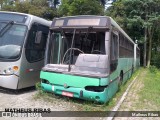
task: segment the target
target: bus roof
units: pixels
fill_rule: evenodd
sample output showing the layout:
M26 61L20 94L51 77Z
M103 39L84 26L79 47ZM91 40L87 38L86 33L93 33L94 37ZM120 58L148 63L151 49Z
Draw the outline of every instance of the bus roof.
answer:
M103 16L87 15L80 15L76 16L70 16L57 18L53 19L53 21L50 29L54 29L67 28L86 28L90 27L97 28L101 28L112 29L113 26L120 32L130 41L133 43L134 43L133 41L124 31L111 17L107 16Z
M1 16L0 14L0 20L5 21L13 21L18 23L29 24L29 21L26 19L29 18L30 20L34 20L36 22L37 21L43 23L45 25L50 26L51 25L51 21L46 20L42 18L29 14L16 12L2 11L0 11ZM7 17L7 16L9 13L10 15Z
M135 43L133 41L126 33L114 20L110 17L111 23L111 24L119 30L127 39L133 43Z
M104 16L100 16L88 15L80 15L78 16L74 16L62 17L53 19L52 26L51 24L51 29L60 28L58 27L69 28L74 28L72 27L76 28L74 27L79 28L86 28L91 26L97 28L95 27L108 28L109 26L108 22L109 23L108 19L109 21L108 17Z

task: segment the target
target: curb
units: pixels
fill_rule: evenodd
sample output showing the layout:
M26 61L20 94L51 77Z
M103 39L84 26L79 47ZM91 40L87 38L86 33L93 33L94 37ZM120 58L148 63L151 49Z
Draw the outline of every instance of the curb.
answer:
M118 111L118 110L126 97L131 87L136 80L137 78L137 76L139 76L138 74L130 84L126 90L117 104L112 110L113 111ZM113 120L114 117L116 112L112 112L111 117L107 117L106 120Z

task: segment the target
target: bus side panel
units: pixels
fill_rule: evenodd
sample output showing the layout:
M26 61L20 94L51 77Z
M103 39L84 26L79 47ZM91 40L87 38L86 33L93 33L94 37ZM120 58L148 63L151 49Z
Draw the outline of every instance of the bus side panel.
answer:
M131 76L132 72L132 68L134 64L133 62L133 58L119 58L118 63L119 74L120 76L120 72L123 71L123 83L127 81Z
M25 40L24 46L22 53L21 69L20 72L20 79L18 87L18 89L27 87L36 86L34 85L38 82L40 82L40 71L41 69L44 65L44 54L46 43L47 37L49 30L49 28L46 24L45 26L43 21L41 24L41 22L37 20L33 20L30 24L31 26L29 27L31 27ZM36 37L36 36L38 32L42 32L40 43L35 43Z
M109 98L113 98L111 97L117 92L118 88L118 76L119 78L118 72L119 74L118 70L119 69L116 70L110 74L110 82L108 86L109 88L108 94Z
M36 86L34 85L38 82L40 82L40 77L39 79L40 73L40 71L43 65L44 61L42 60L37 62L31 63L30 63L26 60L24 52L22 55L22 58L20 72L20 78L18 86L18 90L19 89L27 87Z
M119 81L120 72L123 71L123 83L125 83L131 76L132 72L133 58L119 58L118 63L117 69L113 72L110 74L110 82L109 86L108 84L109 88L108 94L109 98L112 98L115 93L117 92L118 88L118 81L119 83L118 79Z

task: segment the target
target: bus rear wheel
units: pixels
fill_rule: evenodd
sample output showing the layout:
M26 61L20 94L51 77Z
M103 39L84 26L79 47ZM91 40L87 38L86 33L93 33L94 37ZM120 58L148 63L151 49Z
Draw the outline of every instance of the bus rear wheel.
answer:
M122 86L123 78L123 73L121 72L119 77L118 84L118 88L120 89L121 84Z
M133 73L134 72L134 68L132 64L131 73L131 77Z

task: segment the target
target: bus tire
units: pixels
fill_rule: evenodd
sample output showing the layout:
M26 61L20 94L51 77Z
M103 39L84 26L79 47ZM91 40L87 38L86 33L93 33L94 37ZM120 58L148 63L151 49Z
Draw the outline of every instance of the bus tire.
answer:
M122 70L119 76L118 84L118 88L120 88L121 84L122 86L123 80L123 73Z
M133 73L134 72L134 68L132 64L131 73L131 77Z

